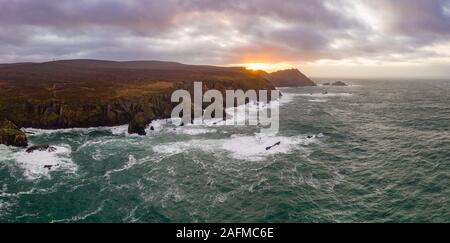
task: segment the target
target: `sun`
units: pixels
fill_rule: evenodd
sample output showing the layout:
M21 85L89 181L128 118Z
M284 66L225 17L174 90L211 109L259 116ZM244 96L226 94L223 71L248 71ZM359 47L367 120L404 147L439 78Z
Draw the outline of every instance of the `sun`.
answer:
M268 64L262 63L249 63L245 64L245 66L247 69L256 71L259 70L266 70L269 66Z
M258 71L263 70L261 71L271 72L285 69L292 68L296 65L294 65L291 63L273 63L253 62L251 63L247 63L241 64L238 66L243 66L247 69L253 71Z

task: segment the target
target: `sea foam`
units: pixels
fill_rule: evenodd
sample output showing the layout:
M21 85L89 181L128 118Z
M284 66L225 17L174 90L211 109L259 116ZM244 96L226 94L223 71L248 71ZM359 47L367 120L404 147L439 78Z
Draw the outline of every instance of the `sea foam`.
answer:
M256 134L252 136L244 135L233 135L229 138L225 139L195 139L188 141L161 144L153 147L153 150L158 153L167 155L171 155L199 150L205 152L216 154L219 152L225 152L229 158L240 160L259 161L266 159L268 156L276 154L287 154L296 149L301 149L302 147L318 141L318 136L316 136L309 138L302 136L291 137L285 136L276 136L261 134ZM267 148L271 146L274 146L268 150ZM281 143L275 146L279 142Z
M324 93L326 94L320 93L313 93L311 94L298 94L298 95L303 97L320 98L338 97L348 97L354 95L350 93Z
M17 152L13 152L11 155L12 159L16 161L18 166L23 170L23 174L26 178L31 180L43 177L50 177L50 173L53 171L64 171L68 173L76 173L77 169L77 165L70 159L71 153L71 148L67 145L62 145L60 146L53 146L56 150L52 152L46 151L36 151L29 153L23 150ZM46 167L52 167L50 168L44 168Z

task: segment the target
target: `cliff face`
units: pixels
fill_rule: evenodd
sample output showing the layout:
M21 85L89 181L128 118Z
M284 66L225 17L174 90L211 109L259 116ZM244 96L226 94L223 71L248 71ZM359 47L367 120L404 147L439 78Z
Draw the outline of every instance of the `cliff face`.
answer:
M124 98L117 98L109 100L103 100L93 101L89 100L83 101L81 96L79 101L59 99L51 99L40 102L30 101L26 100L20 103L10 104L5 104L2 108L2 112L8 119L12 121L20 127L28 127L50 129L81 127L112 126L128 123L134 113L146 111L150 119L155 119L168 113L171 108L167 102L171 97L163 94L154 94L156 95L138 97Z
M152 62L125 62L127 63L87 60L24 64L0 66L0 117L4 117L19 127L28 127L50 129L82 127L111 126L129 124L130 133L144 134L143 127L155 119L167 118L171 116L172 109L176 104L170 101L172 91L179 89L184 89L193 92L193 81L203 81L203 90L216 89L224 93L228 89L240 89L271 90L275 87L266 79L255 73L239 68L227 68L207 66L195 66L176 63Z
M280 87L290 87L311 86L316 86L316 84L310 79L305 75L302 73L297 69L286 69L288 70L283 70L271 73L267 75L267 79L275 86Z

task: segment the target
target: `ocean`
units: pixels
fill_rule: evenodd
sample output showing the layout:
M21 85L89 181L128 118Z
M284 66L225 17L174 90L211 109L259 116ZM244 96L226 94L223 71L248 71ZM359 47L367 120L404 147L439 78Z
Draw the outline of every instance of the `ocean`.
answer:
M210 125L175 127L166 120L156 121L152 124L156 130L143 137L127 135L127 126L54 130L27 129L30 144L49 144L57 148L54 152L38 151L30 154L21 149L0 145L0 222L450 222L450 80L353 80L348 87L279 88L283 95L280 101L280 132L275 135L260 134L257 126L237 126ZM269 150L264 149L277 142L281 144ZM52 170L46 169L43 165L53 165Z

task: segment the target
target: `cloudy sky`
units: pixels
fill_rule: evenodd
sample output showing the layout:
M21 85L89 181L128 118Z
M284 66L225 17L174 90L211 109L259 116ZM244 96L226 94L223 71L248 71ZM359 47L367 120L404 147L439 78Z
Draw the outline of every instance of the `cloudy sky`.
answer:
M450 0L272 0L0 0L0 62L45 61L56 59L88 58L118 60L168 60L194 64L235 65L245 64L249 67L271 70L289 67L298 67L311 76L320 77L450 77L450 6Z

